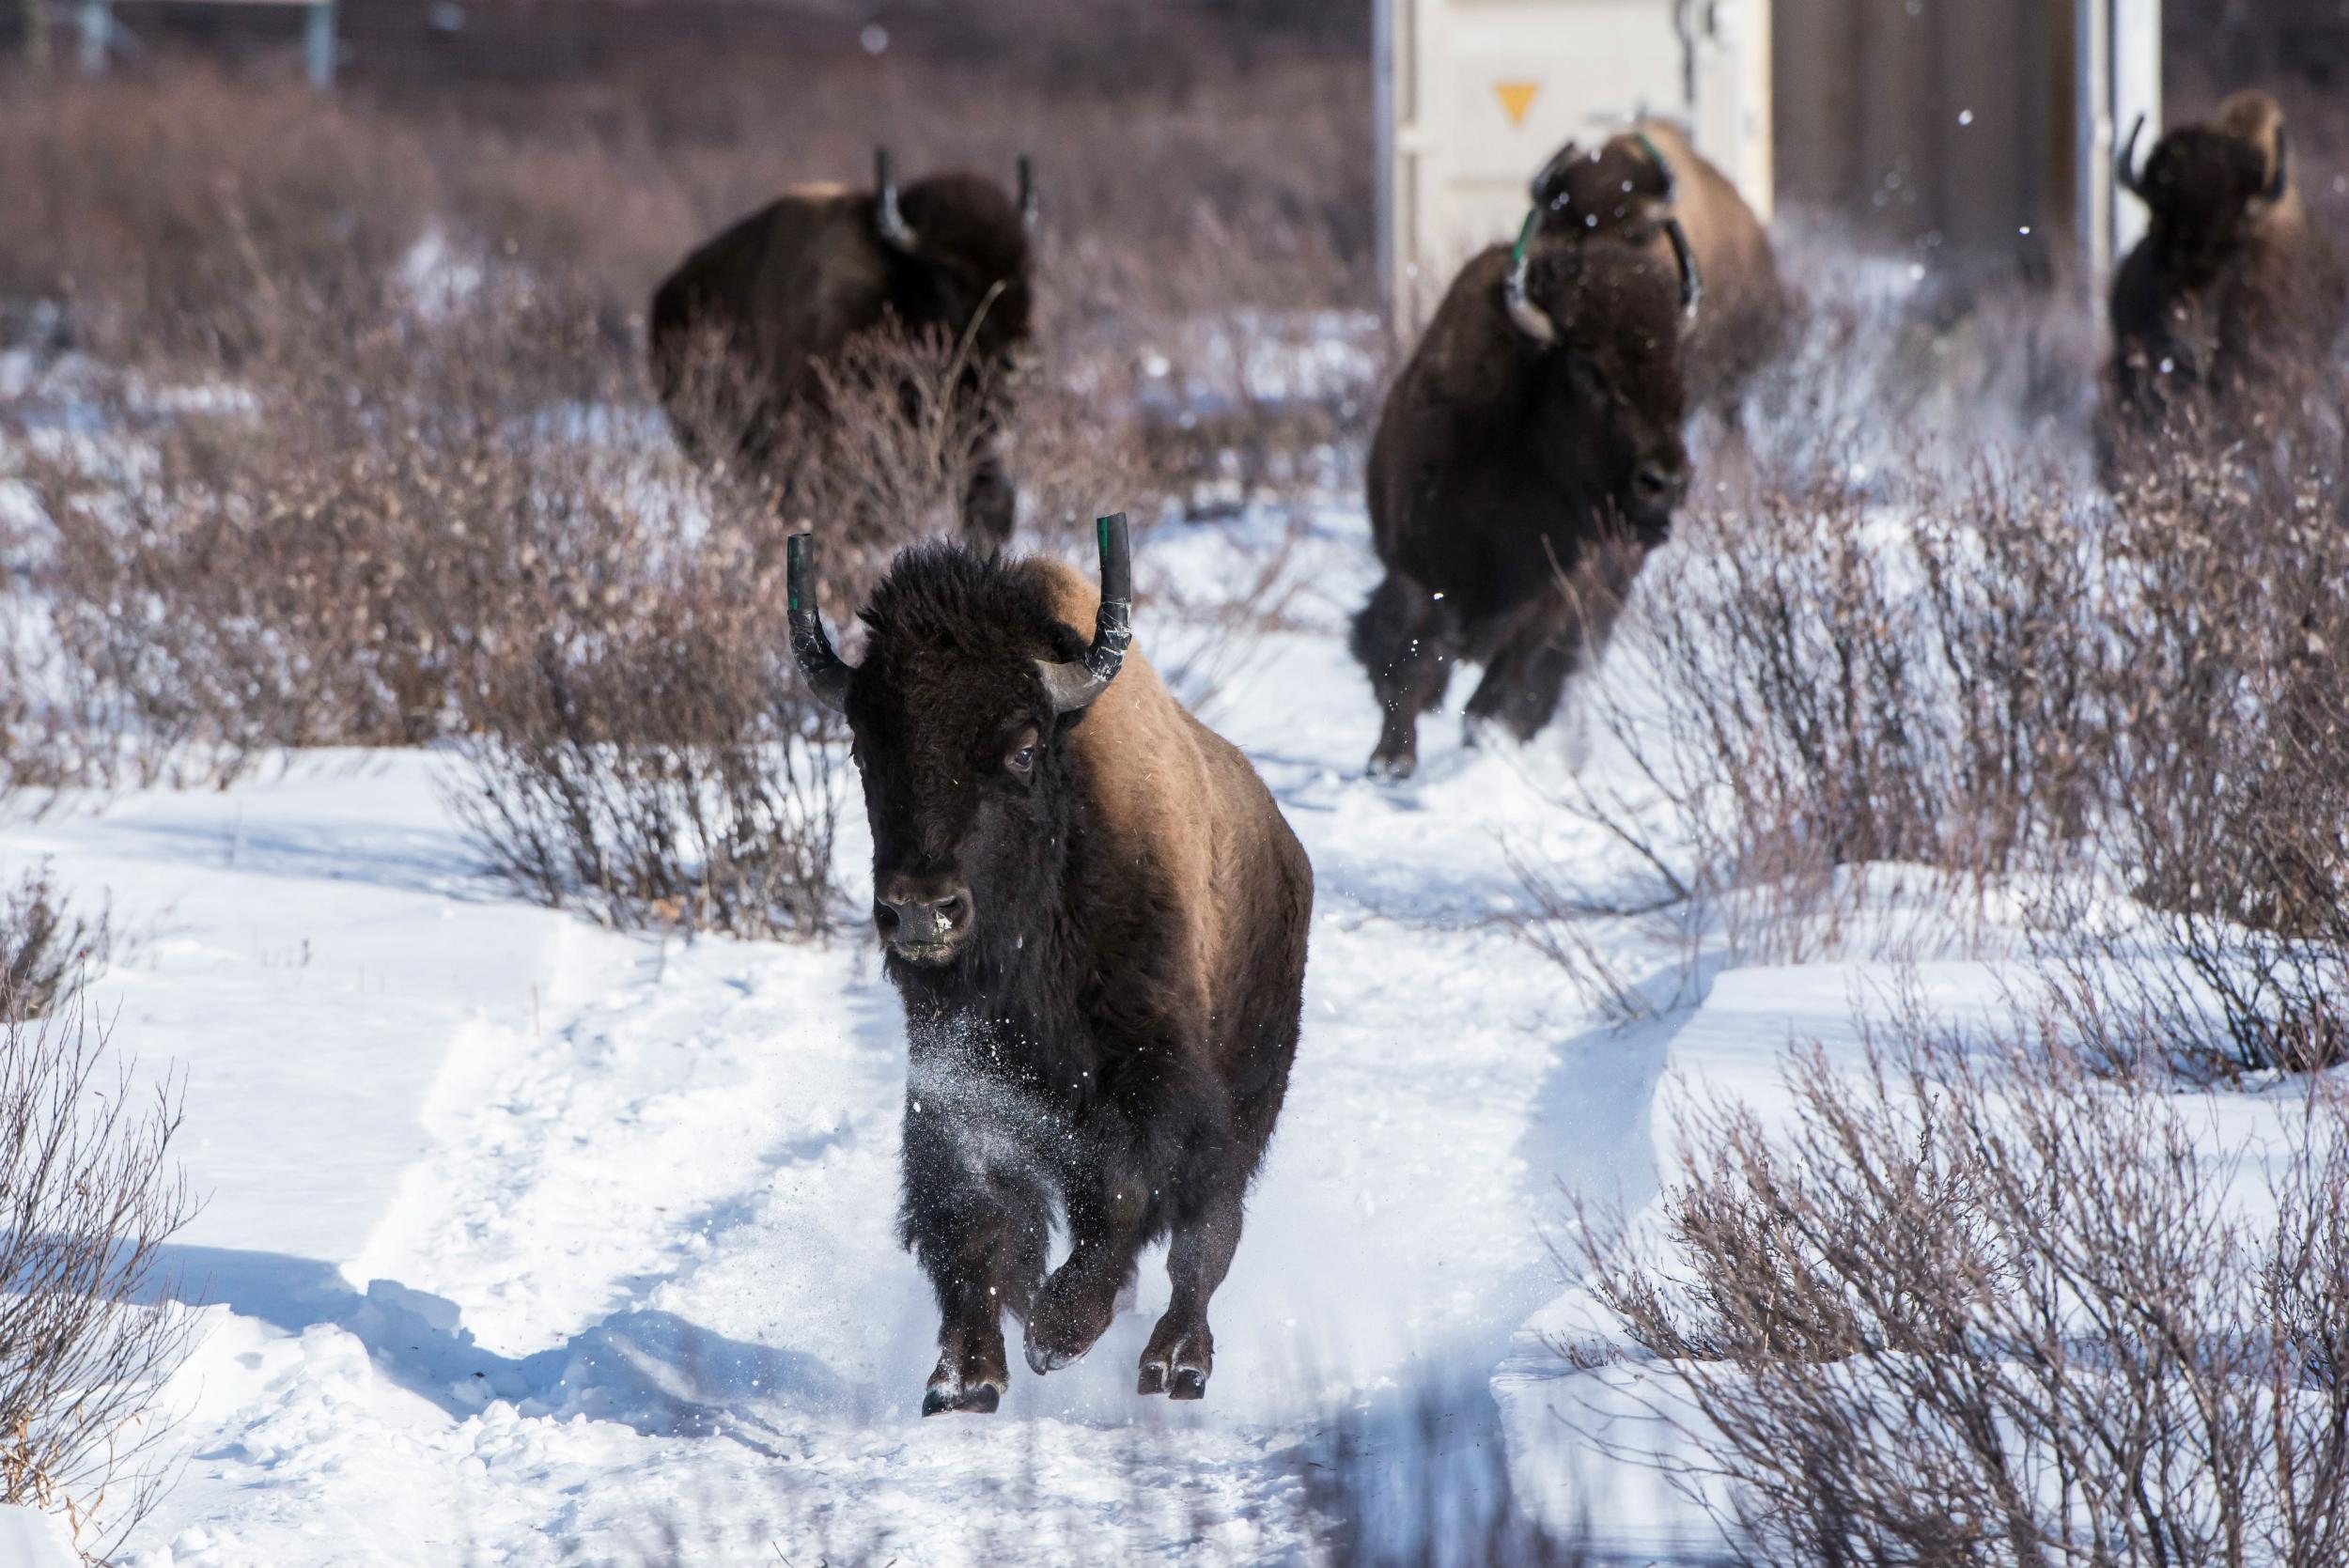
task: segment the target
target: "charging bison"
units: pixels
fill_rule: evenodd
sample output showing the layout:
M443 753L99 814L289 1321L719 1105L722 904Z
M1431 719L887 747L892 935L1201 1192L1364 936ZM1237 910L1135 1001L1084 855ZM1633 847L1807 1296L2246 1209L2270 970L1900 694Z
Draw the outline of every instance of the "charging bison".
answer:
M2335 243L2311 218L2294 178L2282 112L2270 96L2253 89L2227 98L2208 123L2176 127L2161 137L2140 169L2134 161L2142 117L2119 151L2114 173L2121 187L2146 203L2150 227L2118 271L2110 297L2112 351L2107 442L2158 434L2178 414L2237 411L2258 402L2295 405L2331 352L2349 307L2349 279Z
M1012 357L1030 334L1030 232L1036 208L1032 164L1020 159L1018 200L977 174L945 173L897 189L888 151L877 155L877 189L867 193L832 185L798 188L737 223L689 256L656 290L650 307L649 349L655 385L681 443L697 457L739 459L753 472L781 481L785 420L817 404L823 391L817 366L855 335L892 319L912 333L938 330L970 345L959 395L978 399L986 448L963 500L963 522L971 537L997 545L1011 535L1017 496L998 451ZM699 357L715 349L715 365Z
M1056 562L993 560L957 545L921 545L899 554L865 609L866 652L853 668L836 656L819 625L804 534L789 541L787 586L797 664L817 698L847 715L874 839L875 920L907 1016L910 1068L904 1125L902 1236L932 1281L941 1316L940 1355L923 1411L993 1411L1008 1380L1001 1312L1024 1319L1028 1364L1040 1374L1083 1356L1108 1326L1142 1248L1169 1234L1172 1299L1141 1357L1139 1392L1202 1398L1213 1365L1207 1308L1240 1239L1243 1197L1281 1109L1299 1034L1313 882L1307 859L1248 761L1178 706L1130 642L1128 543L1122 516L1101 522L1099 595ZM1066 1262L1046 1275L1047 1240L1057 1204L1073 1243Z
M1385 714L1371 770L1404 777L1415 768L1418 716L1441 699L1456 659L1483 661L1486 674L1467 706L1471 725L1496 720L1525 739L1548 723L1586 646L1601 643L1640 561L1665 537L1688 480L1680 335L1703 290L1702 275L1683 246L1676 267L1636 246L1588 243L1544 225L1536 213L1517 246L1494 246L1470 261L1453 285L1385 403L1369 462L1369 504L1376 547L1387 574L1355 621L1352 644Z
M1533 208L1542 233L1614 241L1651 251L1659 260L1693 267L1703 282L1703 309L1683 344L1684 375L1692 402L1734 416L1749 380L1781 349L1790 308L1766 228L1728 179L1668 122L1647 120L1589 150L1570 142L1557 152L1532 183Z

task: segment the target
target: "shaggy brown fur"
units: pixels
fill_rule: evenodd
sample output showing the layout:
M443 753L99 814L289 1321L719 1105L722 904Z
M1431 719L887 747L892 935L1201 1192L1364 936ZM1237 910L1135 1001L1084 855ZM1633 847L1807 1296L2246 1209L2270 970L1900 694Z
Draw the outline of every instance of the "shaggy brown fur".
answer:
M1533 202L1545 232L1612 240L1641 247L1669 266L1673 258L1661 226L1668 216L1679 219L1700 268L1706 291L1699 318L1685 344L1684 371L1691 401L1734 415L1750 378L1778 352L1785 337L1790 307L1766 228L1725 175L1699 154L1680 129L1665 121L1646 120L1592 149L1567 144L1532 182ZM1660 154L1671 169L1670 181L1654 155Z
M1601 643L1643 553L1663 540L1687 483L1678 269L1642 249L1542 233L1529 251L1526 300L1555 326L1555 342L1539 343L1513 320L1504 301L1513 253L1497 246L1472 260L1455 282L1383 408L1369 463L1369 502L1376 546L1388 574L1354 624L1353 650L1368 672L1385 720L1371 768L1401 776L1415 767L1417 718L1442 698L1452 663L1464 657L1486 664L1467 713L1529 737L1547 723L1585 650Z
M1244 1193L1273 1130L1297 1044L1312 896L1310 863L1246 758L1180 707L1136 648L1090 706L1057 715L1035 663L1078 657L1098 599L1089 583L1050 561L995 562L958 548L926 547L901 553L863 615L871 634L846 694L874 838L878 897L946 909L910 940L896 912L879 908L889 974L905 1000L910 1047L902 1235L932 1280L941 1314L941 1357L926 1392L925 1412L993 1409L1008 1379L1001 1312L1025 1318L1027 1361L1040 1374L1081 1357L1108 1326L1142 1248L1169 1234L1172 1300L1141 1356L1139 1391L1202 1397L1213 1365L1207 1307L1239 1240ZM1048 1278L1045 1248L1056 1210L1064 1216L1073 1249Z
M2320 381L2349 311L2349 277L2333 240L2311 219L2293 174L2283 114L2270 96L2252 89L2226 99L2209 123L2175 128L2163 136L2134 179L2150 214L2149 231L2118 270L2110 300L2113 349L2104 440L2108 462L2119 446L2163 435L2177 418L2227 417L2269 406L2295 407Z
M882 239L877 193L830 185L800 187L732 225L690 255L655 292L649 312L649 348L654 381L680 442L698 456L739 458L754 472L780 481L782 423L792 411L812 406L821 392L817 366L854 335L893 319L908 331L941 330L972 345L964 392L988 397L990 416L1000 426L1010 354L1029 337L1030 251L1020 207L996 184L977 175L951 172L903 187L900 208L919 244L908 253ZM1017 497L999 459L990 455L972 482L963 508L965 526L978 540L1000 544L1011 532Z

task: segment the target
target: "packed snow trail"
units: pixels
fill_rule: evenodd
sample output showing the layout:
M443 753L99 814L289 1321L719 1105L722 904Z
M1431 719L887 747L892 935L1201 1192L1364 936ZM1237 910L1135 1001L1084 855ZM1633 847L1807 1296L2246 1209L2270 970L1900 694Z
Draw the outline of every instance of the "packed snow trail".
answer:
M1213 1303L1219 1376L1202 1406L1137 1399L1132 1366L1166 1295L1162 1249L1144 1258L1137 1300L1082 1362L1044 1379L1019 1370L997 1417L920 1420L936 1322L926 1285L894 1238L904 1045L897 1002L863 932L811 945L630 939L522 903L480 878L424 754L302 759L288 774L210 794L150 793L7 831L8 860L51 859L68 889L106 890L136 942L96 989L121 1048L186 1078L190 1171L211 1203L179 1251L185 1298L208 1302L208 1343L177 1385L194 1460L136 1544L144 1567L654 1560L888 1547L914 1562L985 1560L1014 1541L1024 1558L1287 1560L1307 1549L1297 1447L1344 1410L1430 1411L1472 1445L1498 1430L1486 1383L1522 1323L1562 1287L1545 1239L1565 1214L1560 1185L1639 1203L1654 1185L1646 1105L1664 1054L1661 1031L1613 1032L1585 1014L1567 977L1491 917L1516 894L1503 841L1561 831L1536 783L1551 753L1463 754L1443 720L1430 724L1427 778L1403 789L1361 781L1375 718L1342 629L1369 575L1360 515L1316 520L1289 617L1203 706L1262 770L1315 861L1318 884L1302 1048L1233 1272ZM1265 546L1262 521L1155 534L1152 569L1204 589ZM861 806L848 801L840 855L849 888L867 877ZM1184 629L1149 621L1141 634L1174 659Z

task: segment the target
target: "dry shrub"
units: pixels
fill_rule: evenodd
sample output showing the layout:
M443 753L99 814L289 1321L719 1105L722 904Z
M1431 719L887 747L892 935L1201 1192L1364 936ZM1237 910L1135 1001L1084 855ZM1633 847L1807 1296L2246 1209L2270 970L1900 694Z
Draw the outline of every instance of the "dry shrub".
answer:
M1751 1560L1785 1564L2032 1564L2330 1563L2349 1553L2349 1108L2319 1085L2305 1118L2285 1114L2269 1189L2252 1194L2242 1152L2214 1148L2208 1126L2157 1079L2100 1079L2059 1044L2061 1017L2025 1013L1980 1039L1930 1023L1911 997L1889 1032L1871 1036L1864 1073L1840 1072L1817 1048L1792 1052L1782 1074L1793 1113L1775 1137L1749 1109L1715 1105L1688 1111L1679 1128L1688 1176L1665 1196L1661 1250L1626 1245L1604 1225L1585 1233L1592 1288L1637 1347L1652 1406L1688 1429L1703 1455L1675 1472L1686 1485L1726 1489L1730 1526ZM1583 1367L1610 1359L1578 1347Z
M2240 451L2174 448L2163 472L2139 479L2117 499L2112 552L2129 585L2128 611L2107 629L2116 692L2099 753L2107 858L2114 879L2152 912L2142 921L2098 924L2082 893L2058 899L2046 924L2053 933L2091 933L2087 942L2044 941L2042 959L2074 1002L2079 1032L2116 1060L2172 1061L2201 1071L2325 1070L2349 1055L2349 707L2336 651L2349 647L2349 546L2341 526L2349 469L2329 441L2310 458L2248 461Z
M1905 869L1908 936L1975 942L2010 894L2094 871L2160 917L2159 939L2132 947L2148 997L2102 997L2106 1011L2158 1018L2149 1039L2217 1038L2213 1061L2234 1069L2329 1063L2346 1042L2337 1022L2349 954L2349 711L2336 660L2349 643L2349 445L2325 410L2303 414L2287 400L2260 411L2260 434L2174 431L2159 463L2103 496L2076 484L2077 462L2020 470L1983 457L1954 475L1928 458L1906 464L1897 481L1845 451L1782 465L1766 455L1700 501L1640 578L1626 637L1586 702L1595 726L1626 765L1568 782L1562 803L1611 834L1644 885L1599 896L1576 873L1524 855L1529 908L1537 932L1581 912L1659 908L1738 958L1803 960L1885 926L1882 866ZM2040 902L2049 954L2092 924L2070 894Z
M27 458L28 479L49 522L50 551L33 579L85 710L117 709L136 741L126 761L136 778L228 776L274 747L413 744L464 726L481 657L534 627L540 554L630 505L639 474L627 443L597 441L595 426L621 421L595 406L568 403L525 362L470 353L475 330L511 331L552 356L569 328L593 333L561 312L485 312L477 318L364 335L350 345L346 373L326 382L313 362L257 374L220 410L148 427L150 445L99 456L70 449ZM117 423L137 428L134 413L117 406Z
M1680 544L1641 574L1617 667L1588 697L1593 722L1631 762L1628 784L1595 775L1569 781L1562 802L1627 846L1651 884L1628 901L1648 908L1677 901L1727 924L1731 949L1741 955L1800 958L1830 946L1866 888L1850 871L1876 862L1908 862L1938 869L1961 888L2046 862L2091 817L2095 665L2081 662L2100 613L2092 516L2058 484L1983 468L1961 485L1922 487L1904 504L1875 505L1837 469L1737 505L1703 505L1678 526ZM1574 901L1569 878L1545 878L1541 902Z
M169 1473L168 1425L150 1410L155 1397L190 1345L195 1319L177 1307L162 1304L166 1245L198 1207L169 1154L180 1120L177 1089L141 1090L127 1062L109 1073L106 1040L75 1005L53 1018L0 1017L0 1500L66 1514L85 1550L97 1557L120 1540L157 1500Z
M446 796L491 867L546 903L583 908L612 925L722 929L740 936L804 936L827 929L839 903L832 847L840 803L832 734L791 666L779 553L728 525L690 545L614 531L583 543L549 575L570 585L548 597L539 631L506 642L487 660L475 710L480 728L457 746L465 767Z
M94 919L69 911L45 867L28 871L0 903L0 1018L31 1018L51 1016L58 1002L75 991L91 970L104 965L113 947L108 918L102 909Z
M405 125L368 120L301 85L230 81L208 71L183 69L162 79L87 82L47 92L0 93L0 188L9 192L11 218L0 245L0 329L17 329L40 301L64 306L72 337L117 359L148 359L161 353L238 358L268 343L285 312L380 314L396 284L395 269L439 198L424 141Z

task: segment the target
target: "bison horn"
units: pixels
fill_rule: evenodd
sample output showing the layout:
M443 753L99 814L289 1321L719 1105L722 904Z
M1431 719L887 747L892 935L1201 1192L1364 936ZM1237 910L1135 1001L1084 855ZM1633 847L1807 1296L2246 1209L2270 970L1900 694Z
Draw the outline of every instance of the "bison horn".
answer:
M1118 672L1132 637L1130 622L1130 572L1126 514L1118 513L1097 520L1101 591L1093 641L1081 659L1065 662L1037 660L1037 669L1056 713L1063 715L1086 708L1107 690Z
M876 151L877 228L882 241L895 250L911 254L917 247L917 237L902 214L894 173L894 156L886 147Z
M1034 161L1031 155L1022 152L1017 159L1017 176L1018 196L1023 228L1031 230L1034 228L1039 211L1039 199L1035 180Z
M1672 249L1679 274L1681 304L1685 318L1692 323L1697 318L1703 294L1703 277L1696 256L1682 225L1676 217L1665 219L1663 226Z
M2140 112L2115 160L2114 178L2121 188L2143 200L2144 194L2135 159L2135 151L2147 117Z
M1546 348L1558 341L1557 324L1530 299L1527 289L1532 241L1539 217L1539 208L1528 215L1512 256L1503 289L1505 309L1511 321L1526 337Z
M2274 129L2273 166L2268 186L2263 194L2265 201L2271 204L2282 198L2288 187L2289 177L2286 134L2283 127L2279 122Z
M814 575L809 560L810 534L792 535L786 541L786 585L789 630L796 663L810 691L824 706L835 713L844 710L851 668L834 651L821 625L817 611Z

